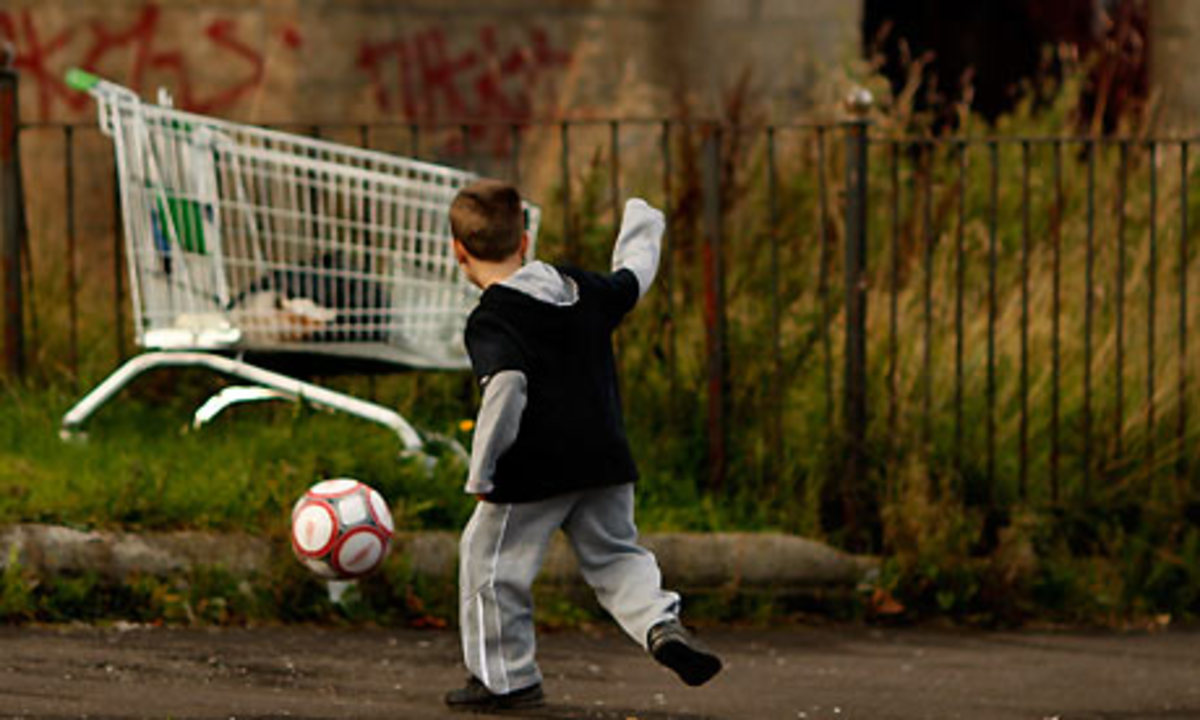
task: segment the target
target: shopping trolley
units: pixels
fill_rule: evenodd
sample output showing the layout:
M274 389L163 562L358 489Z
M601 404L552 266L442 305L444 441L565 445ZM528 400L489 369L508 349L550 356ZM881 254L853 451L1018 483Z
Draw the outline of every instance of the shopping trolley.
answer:
M234 404L271 399L299 400L384 425L395 432L408 451L423 447L422 435L392 409L308 382L250 361L257 357L322 359L331 367L363 360L408 369L465 369L469 366L463 342L464 320L479 296L454 260L447 210L456 191L476 177L467 171L174 110L163 90L157 104L143 103L133 91L77 69L67 75L70 86L90 93L98 104L99 126L114 141L136 341L143 351L122 365L68 411L61 422L64 438L79 434L90 415L139 375L157 367L201 366L250 384L223 388L197 409L192 424L200 426ZM539 223L539 208L525 205L531 251Z

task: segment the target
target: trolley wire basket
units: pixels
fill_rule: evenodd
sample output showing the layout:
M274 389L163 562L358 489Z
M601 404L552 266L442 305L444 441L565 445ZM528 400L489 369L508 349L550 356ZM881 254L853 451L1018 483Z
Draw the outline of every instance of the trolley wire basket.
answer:
M463 335L464 320L479 296L454 260L447 209L456 192L477 176L459 169L175 110L161 90L158 104L144 103L133 91L77 69L68 73L69 85L89 93L97 102L100 128L114 142L136 341L144 351L125 363L67 412L62 423L64 437L79 432L90 415L142 372L164 366L203 366L253 384L223 389L196 412L195 425L205 423L232 403L275 398L299 399L386 425L396 431L407 449L419 449L422 438L403 417L391 409L246 362L258 354L327 359L330 367L355 359L412 369L467 369ZM539 220L538 207L525 205L531 255Z

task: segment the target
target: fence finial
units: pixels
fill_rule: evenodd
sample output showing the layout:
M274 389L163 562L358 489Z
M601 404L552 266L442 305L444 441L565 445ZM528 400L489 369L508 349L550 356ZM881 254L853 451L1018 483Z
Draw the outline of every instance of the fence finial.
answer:
M857 119L862 119L869 113L874 103L874 99L872 93L867 88L860 86L855 86L847 95L845 102L846 108L849 113Z

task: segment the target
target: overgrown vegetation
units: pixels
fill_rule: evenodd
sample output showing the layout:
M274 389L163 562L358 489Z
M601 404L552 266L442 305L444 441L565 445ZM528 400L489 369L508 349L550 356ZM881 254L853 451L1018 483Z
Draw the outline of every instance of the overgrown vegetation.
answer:
M1182 232L1182 217L1200 218L1195 192L1200 176L1177 142L1146 146L1141 128L1127 127L1128 143L1081 144L999 142L993 212L991 146L973 141L962 156L954 138L929 143L871 144L869 342L870 464L864 525L884 565L877 585L849 608L880 621L944 616L987 625L1039 620L1109 624L1182 622L1200 614L1200 463L1192 462L1200 420L1189 416L1181 443L1179 417L1198 405L1194 339L1200 335L1200 253ZM629 432L642 470L638 512L642 530L782 530L844 543L841 488L843 131L778 127L769 141L745 91L730 101L720 167L728 331L729 473L724 487L708 486L702 126L676 123L668 137L675 173L664 179L660 134L630 131L623 135L621 189L672 209L668 253L658 285L619 334ZM210 377L176 372L143 382L95 419L87 445L61 445L57 419L74 398L55 358L53 328L42 322L42 376L30 386L8 386L0 418L0 522L45 521L87 526L237 528L285 538L286 509L305 486L322 477L351 474L375 485L391 500L401 529L460 528L471 506L460 490L463 469L447 458L430 471L422 463L398 459L395 438L355 421L288 406L237 409L201 432L184 432L190 409L217 385ZM131 603L167 619L220 621L346 617L435 623L451 616L452 591L414 586L398 562L335 613L316 584L288 559L268 583L272 594L244 593L215 574L179 585L126 589ZM571 253L586 267L606 266L614 229L607 143L572 139L572 245L562 238L562 185L529 188L546 209L538 252L552 261ZM473 412L472 390L462 375L428 374L329 381L399 408L422 426L468 440L457 424ZM68 598L91 591L86 577L58 591L10 569L0 590L0 617L53 619ZM992 130L998 137L1056 138L1073 109L1064 100L1034 115L1027 106ZM873 137L882 140L915 132L902 98L874 118ZM556 616L577 621L578 605L564 600ZM742 615L776 613L756 600ZM85 381L107 368L85 362ZM742 601L717 598L726 611Z

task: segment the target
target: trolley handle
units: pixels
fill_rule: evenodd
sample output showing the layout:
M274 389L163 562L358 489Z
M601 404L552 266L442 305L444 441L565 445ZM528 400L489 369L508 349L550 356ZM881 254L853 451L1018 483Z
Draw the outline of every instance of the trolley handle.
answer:
M94 74L79 68L70 68L65 75L66 84L73 89L91 94L97 97L107 95L122 96L139 101L138 95L126 87L108 81Z
M99 123L102 129L107 134L111 134L111 128L107 122L107 106L112 103L122 101L135 103L140 103L140 98L133 91L118 84L110 82L94 74L79 68L71 68L66 72L65 79L66 84L72 89L90 94L98 103Z
M77 68L70 68L66 74L66 82L68 86L75 90L87 92L103 81L97 76L84 70Z

